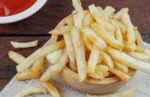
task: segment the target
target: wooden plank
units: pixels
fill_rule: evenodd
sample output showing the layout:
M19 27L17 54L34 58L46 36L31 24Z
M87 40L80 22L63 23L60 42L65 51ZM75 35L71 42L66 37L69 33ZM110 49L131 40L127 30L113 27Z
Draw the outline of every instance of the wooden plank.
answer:
M0 91L5 87L10 80L11 79L0 79Z
M29 18L23 21L16 23L9 24L3 25L0 26L0 34L17 34L36 35L38 34L43 35L47 35L49 30L53 29L58 22L63 18L72 12L73 9L71 0L48 0L47 4L37 13ZM150 34L150 11L149 13L150 8L149 3L150 5L150 0L81 0L84 7L85 8L87 9L87 6L90 4L94 3L103 7L110 5L116 8L117 10L124 7L129 7L130 11L129 11L132 18L134 24L139 27L140 30L142 34Z
M10 60L8 58L7 54L9 50L14 50L20 53L25 56L27 56L31 54L33 52L38 48L42 46L48 39L50 37L44 37L40 36L42 37L1 37L0 40L1 45L0 46L0 52L1 50L0 59L1 59L0 64L0 78L11 78L15 75L16 71L15 66L17 65L14 63ZM13 48L10 44L10 41L18 41L22 42L34 40L36 39L39 40L39 44L38 46L34 48L22 49L17 50Z

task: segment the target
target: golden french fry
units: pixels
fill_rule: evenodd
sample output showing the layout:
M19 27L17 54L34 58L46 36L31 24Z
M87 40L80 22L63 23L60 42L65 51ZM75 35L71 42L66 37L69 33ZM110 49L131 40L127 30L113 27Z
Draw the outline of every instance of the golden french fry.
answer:
M111 55L113 59L121 63L122 64L127 66L128 67L135 69L140 70L144 72L150 73L150 64L136 59L126 54L125 53L115 49L111 48L107 48L107 52Z
M54 97L61 97L58 90L53 84L51 81L41 81L42 85L47 89L49 93L52 93L50 94Z
M19 64L25 59L25 57L18 53L14 51L9 51L8 54L9 59L10 59L16 63Z
M89 11L86 11L84 17L83 22L83 26L90 26L91 23L94 22L94 19Z
M81 33L79 29L75 27L72 29L72 30L71 34L74 48L75 50L76 59L78 72L79 80L80 81L84 81L86 79L87 71L87 65L85 57L85 50L83 42L83 39L82 41L80 34L81 36L80 32Z
M138 46L143 47L143 40L141 36L139 31L138 31L137 27L134 27L134 29L136 36L136 42Z
M44 63L45 65L44 61L45 62L44 58L40 58L40 59L34 62L32 66L29 70L26 70L22 72L17 74L16 77L16 79L20 81L23 80L27 80L31 79L40 78L40 77L42 74L44 70Z
M121 79L126 82L129 81L130 77L130 76L125 73L124 73L117 69L113 68L110 69L110 70L113 74L117 76Z
M72 15L71 15L66 17L60 22L59 22L55 28L55 29L52 30L47 33L51 34L52 36L56 36L54 37L55 39L53 40L57 39L55 38L57 35L64 35L62 34L70 32L73 26L73 19Z
M79 0L72 0L72 4L76 11L78 12L82 12L83 10L81 3L81 1Z
M122 72L127 74L129 72L128 67L127 67L124 65L120 64L120 63L115 61L114 64L115 62L115 68L121 71L122 71Z
M139 60L144 61L149 61L150 59L150 55L149 55L145 53L133 52L127 52L127 54Z
M116 30L114 34L115 34L116 39L123 43L123 36L120 28L116 23L114 20L116 26Z
M54 64L49 66L48 68L41 77L40 80L43 81L50 80L48 79L55 75L60 73L66 65L68 61L68 56L66 51L64 50L63 54L57 62L57 63Z
M129 9L127 8L123 8L118 12L116 13L114 17L116 17L114 18L119 20L121 18L124 13L128 12Z
M62 48L61 50L57 50L48 54L46 57L49 63L51 64L55 64L60 58L63 52Z
M81 37L83 38L83 42L85 45L87 49L91 50L92 48L92 44L90 40L85 36Z
M110 55L102 51L99 53L102 55L102 59L105 64L108 65L109 68L114 68L114 64L112 59Z
M115 48L118 49L123 49L124 45L123 43L119 41L109 34L110 33L105 31L107 30L105 30L101 27L100 27L96 24L92 24L91 26L94 31L103 38L105 42L107 42L110 46Z
M31 66L32 66L32 63L42 57L46 55L51 52L55 51L55 50L64 48L65 46L65 45L64 41L60 41L52 44L49 44L40 48L37 50L32 54L28 57L21 63L16 67L18 72L21 72L25 70Z
M126 35L125 34L127 30L125 25L119 21L116 20L116 22L119 27L121 31L122 35Z
M136 46L136 48L135 52L139 52L144 53L144 48L140 47L141 46Z
M101 49L105 49L106 48L106 44L104 40L99 36L89 27L83 27L82 30L83 34L91 41L98 47ZM83 37L84 37L84 36L83 35Z
M131 47L131 45L134 45L136 40L136 35L135 34L134 27L130 19L130 17L128 13L127 12L122 15L122 20L123 24L127 27L127 44L128 46L127 47ZM132 46L133 52L136 48L134 46L134 50ZM129 49L130 49L131 48L129 48Z
M66 49L70 62L69 60L70 63L69 64L71 69L75 71L77 70L77 68L75 64L76 64L75 53L75 51L73 47L73 43L71 37L71 33L66 33L62 36L64 36L64 38L66 45Z
M44 88L40 88L31 87L27 88L26 88L20 91L13 96L16 97L23 97L33 94L42 94L40 93L45 94L47 94L47 92Z
M114 14L115 10L113 7L109 6L107 6L104 10L107 15L108 16L112 16Z
M34 47L38 45L38 40L34 40L36 41L26 42L24 42L20 43L22 42L18 42L12 41L10 42L13 47L17 49L20 48L27 48Z
M95 79L99 79L102 80L109 75L109 71L108 73L109 68L105 65L100 64L96 66L94 73L89 74L89 76Z
M133 97L134 94L136 90L135 88L132 88L128 89L124 91L117 93L110 94L100 95L93 95L87 94L87 96L85 97Z
M97 47L93 45L90 55L88 62L88 66L87 69L89 74L93 74L95 71L96 66L99 60L100 51Z
M73 1L73 5L75 9L77 12L75 15L73 15L74 26L77 27L81 28L83 21L84 16L84 12L82 7L81 2L80 0L71 0Z

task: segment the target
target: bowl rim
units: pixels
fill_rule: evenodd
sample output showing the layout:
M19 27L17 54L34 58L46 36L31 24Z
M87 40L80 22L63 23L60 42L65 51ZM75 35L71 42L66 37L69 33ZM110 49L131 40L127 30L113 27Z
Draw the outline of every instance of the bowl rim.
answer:
M122 81L123 82L125 81L123 81L116 76L113 76L111 77L106 78L103 80L91 79L87 79L83 82L82 83L90 84L93 85L106 85L111 84ZM67 75L65 74L69 74L73 77L71 78L74 78L78 80L78 76L77 73L76 73L69 68L68 67L64 67L66 68L61 72L63 73L60 73L60 77L61 76L63 80L65 80L64 77L65 76ZM127 73L131 76L135 76L133 75L135 74L137 70L133 69L130 69L129 73Z
M1 17L0 18L0 24L4 24L16 22L21 20L25 19L34 14L38 11L46 4L47 0L37 0L32 6L24 11L17 14L11 16Z

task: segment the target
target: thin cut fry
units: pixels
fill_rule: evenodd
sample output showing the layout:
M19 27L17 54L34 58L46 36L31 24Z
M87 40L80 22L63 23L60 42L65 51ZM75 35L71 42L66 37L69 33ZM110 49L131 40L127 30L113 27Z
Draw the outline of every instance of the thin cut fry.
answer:
M126 82L129 81L130 77L130 76L122 72L121 71L114 68L113 68L111 69L110 70L110 71L121 79Z
M65 44L64 41L60 41L52 44L49 44L45 46L40 48L28 57L20 64L16 67L18 72L21 72L27 69L31 66L32 66L32 63L42 57L46 55L51 52L55 51L55 50L64 48Z
M51 64L55 64L60 58L63 52L63 50L56 50L56 51L49 53L46 57L49 63Z
M90 26L91 23L94 22L94 19L89 11L86 11L84 17L83 22L83 26Z
M139 31L138 30L136 26L134 29L136 36L136 42L138 46L143 47L143 40L141 36Z
M73 5L74 7L77 12L73 17L74 22L74 26L77 27L81 28L84 16L84 12L82 7L81 4L80 0L73 0Z
M92 48L92 44L90 40L85 36L81 37L83 38L83 43L85 44L86 48L88 48L90 51Z
M9 59L10 59L16 63L19 64L25 59L25 57L18 53L14 51L9 51L8 54Z
M111 37L110 32L108 32L101 27L100 27L96 24L92 24L91 26L96 33L101 36L104 40L105 41L111 46L117 49L123 49L124 45L124 44L116 39L112 36Z
M60 58L57 63L54 64L49 66L48 68L41 77L40 80L43 81L50 80L48 79L55 75L61 72L66 65L66 64L68 61L68 56L66 52L67 51L64 51L62 56Z
M109 6L107 6L104 10L107 15L108 16L112 16L114 14L115 10L113 7Z
M35 40L35 41L20 43L22 42L16 42L12 41L10 42L13 47L17 49L20 48L27 48L34 47L38 45L38 40Z
M71 69L75 71L77 70L77 68L75 64L76 64L75 53L73 46L73 43L71 38L71 34L70 33L66 33L62 36L64 36L64 41L65 39L67 53L70 61L69 60L70 63L69 64Z
M50 94L54 97L61 97L58 90L53 84L51 81L41 81L42 85L47 89L49 93L52 93Z
M83 41L81 38L80 33L81 33L79 29L75 27L72 29L72 30L71 34L74 48L75 50L76 59L78 72L79 80L80 81L84 81L86 79L87 71L87 65L85 57L85 50L84 46Z
M129 71L127 66L123 65L118 62L115 62L115 68L127 74Z
M139 60L144 61L149 61L150 59L150 55L149 55L145 53L133 52L127 52L127 54Z
M102 59L105 64L108 65L109 68L114 68L114 64L112 59L110 55L102 51L99 53L102 55Z
M78 12L82 12L83 10L81 3L81 1L79 0L72 0L72 4L76 11Z
M122 20L124 24L127 28L127 45L130 46L134 44L135 44L136 38L136 36L134 31L134 27L130 19L130 17L128 13L127 12L122 15ZM136 48L132 48L134 52L135 49ZM130 48L129 47L129 49L130 49Z
M128 67L143 71L144 72L150 73L150 64L145 62L140 61L122 52L118 50L111 48L107 48L107 52L109 52L109 53L113 58L115 60L121 63L122 64L127 66Z
M45 62L44 58L40 58L40 59L34 62L32 66L29 70L26 70L22 72L17 74L16 77L16 79L20 81L21 80L26 80L38 78L41 76L44 70L44 62Z
M101 49L105 49L106 48L106 44L104 40L99 36L89 27L83 27L82 30L83 34L90 40L93 42L91 43L93 43L98 47ZM84 37L84 36L83 35L83 37Z
M123 8L118 12L116 13L114 17L119 20L122 16L124 13L128 12L129 9L127 8Z
M47 92L44 88L40 88L30 87L25 89L24 89L20 91L16 94L15 95L14 97L23 97L33 94L42 94L40 93L45 94L47 94Z
M95 71L96 66L99 60L100 51L97 47L93 45L90 56L88 62L88 68L87 69L89 74L93 74Z

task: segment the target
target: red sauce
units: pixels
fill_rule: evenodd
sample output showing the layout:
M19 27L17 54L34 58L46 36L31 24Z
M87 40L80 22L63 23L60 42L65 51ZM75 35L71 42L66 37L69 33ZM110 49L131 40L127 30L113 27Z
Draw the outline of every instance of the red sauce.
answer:
M33 5L36 1L37 0L0 0L0 16L7 16L14 15L23 11L27 9Z

